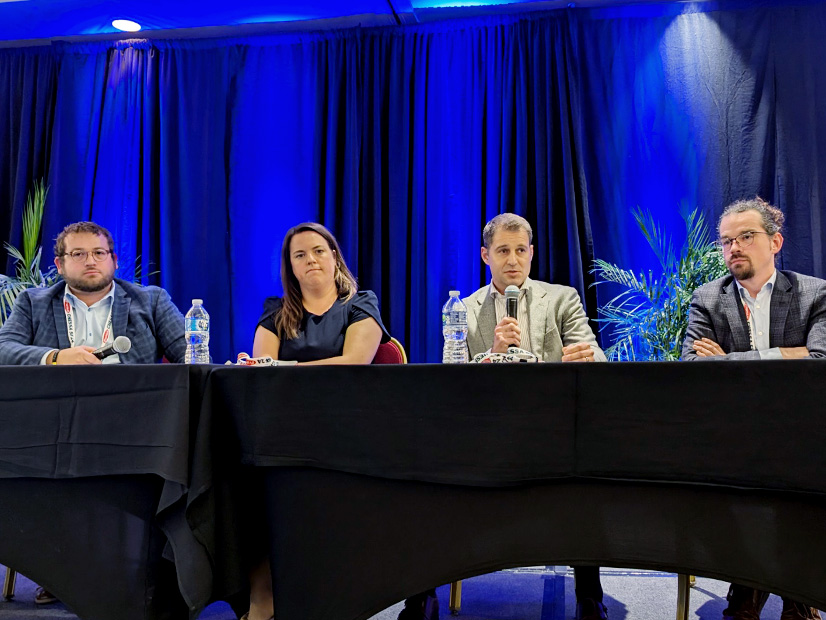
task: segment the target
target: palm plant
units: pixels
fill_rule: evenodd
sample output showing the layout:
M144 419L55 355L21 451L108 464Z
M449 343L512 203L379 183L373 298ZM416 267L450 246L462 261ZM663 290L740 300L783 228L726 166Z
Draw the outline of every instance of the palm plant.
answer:
M644 212L638 208L631 213L660 263L662 273L656 274L652 271L638 274L597 258L591 273L596 275L596 284L612 283L622 286L625 290L599 308L597 321L603 324L601 330L611 328L612 344L605 351L608 359L622 361L661 360L679 360L687 326L690 301L695 288L728 274L721 251L710 239L703 215L699 211L683 212L682 217L685 223L686 238L679 255L675 253L671 238L654 220L650 212Z
M44 207L48 191L43 180L35 182L33 190L28 194L23 216L23 247L22 251L8 243L3 245L15 261L16 276L0 275L0 326L5 322L18 295L27 288L48 287L58 281L60 277L55 266L51 265L45 272L41 272L40 265L42 249L39 243Z
M62 278L53 264L45 272L41 272L40 267L42 248L39 244L42 221L48 188L42 179L34 182L33 190L28 194L23 216L23 247L22 251L6 242L4 246L15 261L16 276L0 275L0 327L5 322L11 312L18 295L25 289L49 287ZM156 271L143 274L140 254L133 259L119 260L118 272L130 275L129 281L139 284L141 279L160 273Z

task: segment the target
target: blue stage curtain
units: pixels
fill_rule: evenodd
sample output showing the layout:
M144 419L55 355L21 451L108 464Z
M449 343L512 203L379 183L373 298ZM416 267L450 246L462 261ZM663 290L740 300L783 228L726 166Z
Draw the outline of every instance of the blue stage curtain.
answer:
M58 63L53 51L48 46L5 50L0 53L0 209L0 241L10 241L22 250L22 215L27 195L31 191L33 180L47 177L48 170ZM41 266L48 266L52 259L52 249L48 243L41 261ZM2 251L6 273L14 273L13 261Z
M826 7L825 3L731 2L559 11L408 26L221 40L165 40L53 45L48 51L0 50L0 111L5 119L23 114L42 130L15 133L16 123L0 129L1 170L0 201L11 206L0 220L14 243L23 189L46 170L52 188L46 214L45 245L68 222L91 217L114 231L124 274L129 278L140 255L145 281L164 285L184 312L193 297L202 297L213 318L212 353L218 362L250 348L263 298L279 292L280 244L287 227L312 219L331 227L362 287L377 292L388 329L405 343L413 361L438 361L441 349L440 308L452 287L468 294L489 280L479 256L482 225L497 212L512 211L525 215L535 227L533 277L577 287L593 317L597 300L588 271L595 256L647 271L655 261L629 215L635 205L650 209L665 226L680 231L679 210L698 206L712 223L729 201L759 193L787 211L788 231L782 266L823 276L821 197L826 189L820 154L826 143L822 106L826 87Z
M826 147L826 109L819 103L826 94L826 65L818 61L826 52L826 3L810 2L787 7L786 3L758 1L580 11L570 23L579 76L577 108L581 114L585 174L597 256L643 267L656 261L629 213L635 205L649 210L669 229L681 232L680 212L698 207L714 230L722 208L736 200L760 195L786 212L786 242L780 257L782 267L826 278L823 239L826 228L822 219L826 166L821 155ZM675 234L675 244L682 243L682 235Z
M139 261L142 283L156 283L168 289L184 313L193 298L203 297L216 320L212 332L214 359L226 358L234 347L229 321L231 310L228 217L227 167L228 113L231 56L225 48L191 51L185 44L160 47L140 42L59 46L61 68L56 99L55 128L50 183L52 190L47 208L45 235L54 237L64 224L88 218L109 228L115 237L121 277L133 279Z

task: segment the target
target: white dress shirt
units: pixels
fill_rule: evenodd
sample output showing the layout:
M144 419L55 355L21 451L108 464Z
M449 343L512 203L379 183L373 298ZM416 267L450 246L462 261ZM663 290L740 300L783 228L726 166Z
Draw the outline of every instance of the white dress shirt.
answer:
M527 295L527 290L525 284L527 280L521 285L518 299L517 318L520 329L520 348L534 353L530 339L530 330ZM506 305L506 299L504 294L499 293L492 281L489 286L491 296L494 302L497 324L507 316Z
M750 315L749 328L753 346L759 353L761 359L782 359L782 353L778 347L770 348L770 317L771 295L777 279L777 271L775 270L770 278L758 293L756 297L752 298L749 292L741 285L739 281L735 280L743 303L748 309L747 315Z

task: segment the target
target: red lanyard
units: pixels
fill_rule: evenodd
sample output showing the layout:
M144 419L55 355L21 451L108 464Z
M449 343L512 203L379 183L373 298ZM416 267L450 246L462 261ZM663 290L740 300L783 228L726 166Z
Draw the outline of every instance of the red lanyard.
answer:
M749 333L749 338L750 346L751 350L755 350L754 332L752 323L751 318L751 311L745 299L742 300L748 327Z
M66 297L65 293L63 305L66 318L68 335L71 347L75 347L75 326L74 307ZM100 346L102 346L108 342L112 335L112 329L113 321L112 317L113 303L112 303L104 329Z

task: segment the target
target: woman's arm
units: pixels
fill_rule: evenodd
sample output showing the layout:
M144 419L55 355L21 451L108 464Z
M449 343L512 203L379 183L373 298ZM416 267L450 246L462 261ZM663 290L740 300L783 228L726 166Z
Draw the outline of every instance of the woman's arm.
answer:
M350 325L345 332L345 340L342 355L324 359L301 363L298 365L334 365L357 364L370 364L374 358L382 337L382 329L374 318L367 318Z
M253 357L258 357L269 356L278 361L278 356L280 348L280 339L274 333L259 325L255 332L253 348ZM345 348L346 350L346 341Z

